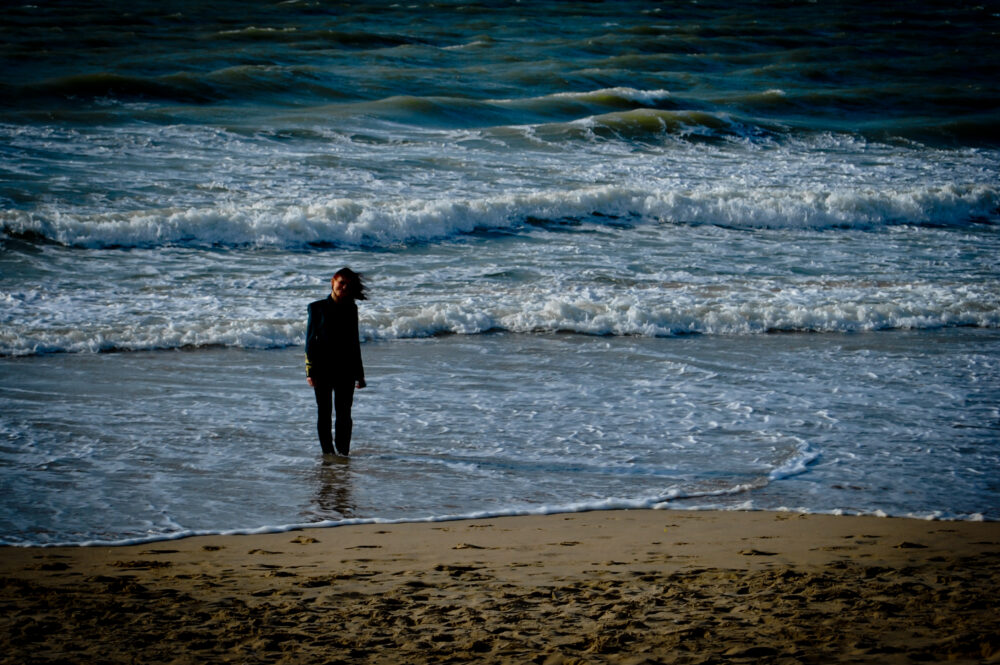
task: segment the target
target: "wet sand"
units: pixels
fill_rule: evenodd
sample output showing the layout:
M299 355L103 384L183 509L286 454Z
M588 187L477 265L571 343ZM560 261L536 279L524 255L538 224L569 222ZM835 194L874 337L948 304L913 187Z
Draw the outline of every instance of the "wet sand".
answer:
M937 522L889 518L800 515L791 513L652 511L599 512L432 523L353 526L248 536L208 536L129 547L0 548L2 663L608 663L827 663L1000 662L1000 523Z

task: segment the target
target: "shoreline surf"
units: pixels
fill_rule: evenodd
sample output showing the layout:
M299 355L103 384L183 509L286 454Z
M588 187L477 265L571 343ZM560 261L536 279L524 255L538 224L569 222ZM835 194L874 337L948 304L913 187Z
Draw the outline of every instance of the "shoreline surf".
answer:
M0 360L0 399L4 401L6 507L1 511L4 542L49 543L170 539L180 534L276 530L363 520L405 521L614 508L670 507L886 515L949 520L997 520L996 499L987 482L997 461L989 439L997 332L980 329L836 335L653 338L494 334L369 343L363 346L371 386L357 397L358 448L348 463L324 462L313 439L312 406L303 377L301 347L262 351L221 348L116 354L62 354ZM840 374L857 377L854 390L837 387ZM937 407L925 403L926 390L940 396ZM430 392L420 389L426 382L448 388ZM232 521L236 504L246 519Z

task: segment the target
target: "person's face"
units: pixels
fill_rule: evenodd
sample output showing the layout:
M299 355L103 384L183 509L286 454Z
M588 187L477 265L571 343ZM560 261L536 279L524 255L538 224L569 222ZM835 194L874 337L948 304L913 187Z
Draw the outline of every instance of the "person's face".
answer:
M334 300L340 300L348 293L348 282L343 276L335 276L331 282L332 293Z

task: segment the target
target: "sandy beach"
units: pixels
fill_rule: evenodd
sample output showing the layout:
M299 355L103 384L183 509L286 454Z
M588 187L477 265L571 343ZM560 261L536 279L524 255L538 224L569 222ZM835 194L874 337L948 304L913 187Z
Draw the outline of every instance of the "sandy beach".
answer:
M128 547L3 548L2 663L129 663L663 663L1000 662L1000 615L996 610L1000 572L1000 524L757 512L648 511L599 512L430 523L351 526L246 536L207 536Z

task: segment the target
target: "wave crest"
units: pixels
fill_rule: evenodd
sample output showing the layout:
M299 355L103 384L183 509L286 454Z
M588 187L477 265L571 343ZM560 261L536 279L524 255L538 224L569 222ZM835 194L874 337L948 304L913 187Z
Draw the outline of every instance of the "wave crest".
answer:
M35 239L64 245L97 248L157 246L303 248L313 246L389 247L401 244L437 241L478 231L524 229L530 222L575 220L597 224L616 223L680 223L752 228L867 228L903 224L928 225L959 225L975 221L997 221L1000 196L998 188L986 185L953 185L896 189L861 188L830 190L719 187L696 189L610 186L501 195L479 198L446 198L435 200L330 199L309 204L276 206L267 202L204 208L170 209L112 213L86 213L0 211L0 233L6 237Z
M853 333L895 329L924 330L959 327L1000 329L1000 312L994 280L976 284L940 284L924 281L889 283L858 280L802 279L786 281L762 278L746 282L665 282L654 278L628 285L596 282L586 287L567 288L560 281L503 289L474 285L457 293L437 292L430 296L403 289L361 307L360 331L365 340L389 340L451 335L475 335L500 331L515 333L568 333L602 336L669 337L687 335L755 335L779 332ZM308 295L297 288L282 296L281 285L271 282L279 300L271 303L248 300L230 307L237 315L219 318L224 299L187 293L157 299L98 286L98 291L87 294L84 308L78 298L29 289L0 294L0 356L22 356L48 353L130 351L221 346L260 349L301 345L305 334L302 306Z

